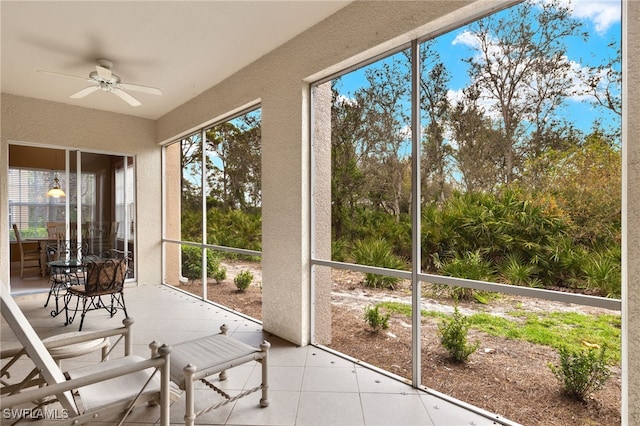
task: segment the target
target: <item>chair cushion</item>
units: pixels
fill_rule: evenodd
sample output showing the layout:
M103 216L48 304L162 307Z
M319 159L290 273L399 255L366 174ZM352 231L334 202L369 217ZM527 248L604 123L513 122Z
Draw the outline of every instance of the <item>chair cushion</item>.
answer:
M61 346L53 348L49 348L48 350L52 357L57 360L76 357L93 352L106 346L109 344L108 338L100 338L82 342L69 345ZM45 343L55 342L61 339L78 336L84 334L81 332L70 332L51 336L42 340Z
M172 346L170 368L171 380L181 388L184 388L184 367L189 364L195 366L199 371L203 370L207 370L209 374L213 374L229 368L228 364L237 359L236 366L252 359L244 359L253 354L260 353L260 350L232 338L226 335L220 334L216 334L205 337L177 344Z

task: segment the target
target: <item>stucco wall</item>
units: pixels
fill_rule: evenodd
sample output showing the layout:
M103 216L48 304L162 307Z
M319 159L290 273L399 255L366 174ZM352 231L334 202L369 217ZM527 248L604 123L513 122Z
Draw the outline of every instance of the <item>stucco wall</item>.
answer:
M623 98L626 108L626 114L623 118L625 137L624 177L626 181L623 188L623 229L624 233L623 246L623 379L622 406L623 424L640 425L640 264L637 260L640 256L640 124L640 114L640 57L640 28L637 24L640 20L640 2L629 1L625 3L623 28L627 28L623 38L623 52L626 52L623 77L623 85L627 88Z
M2 93L1 102L2 109L0 135L2 146L0 157L0 173L6 177L8 172L8 142L22 142L68 148L132 155L136 158L137 184L136 188L137 216L137 250L138 284L159 283L161 279L161 184L160 151L156 145L155 121L62 104L17 96ZM5 286L9 281L9 263L8 259L9 237L7 226L0 228L0 279ZM0 189L2 196L0 211L0 223L8 223L6 179L0 179Z

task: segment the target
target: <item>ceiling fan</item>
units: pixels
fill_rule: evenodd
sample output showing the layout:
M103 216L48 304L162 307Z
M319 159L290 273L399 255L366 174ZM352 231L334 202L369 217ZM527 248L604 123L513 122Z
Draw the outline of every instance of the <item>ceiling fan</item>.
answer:
M141 105L140 101L130 95L127 91L134 91L151 94L158 95L162 94L161 90L157 88L121 82L120 77L112 72L113 63L109 60L97 59L96 71L90 71L89 78L41 70L37 71L53 75L78 79L91 83L92 85L70 96L72 99L80 99L98 90L112 93L122 99L130 105L135 107Z

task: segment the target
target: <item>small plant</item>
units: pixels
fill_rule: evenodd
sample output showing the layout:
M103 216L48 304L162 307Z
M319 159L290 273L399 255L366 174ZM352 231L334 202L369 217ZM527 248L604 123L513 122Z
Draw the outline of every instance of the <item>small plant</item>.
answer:
M554 374L563 384L565 392L571 397L583 402L590 393L600 390L611 374L605 361L605 348L603 345L598 352L597 347L591 347L573 352L566 348L559 348L560 362L560 366L556 366L550 363L548 364L551 370Z
M443 346L449 353L452 359L459 363L465 362L472 353L476 351L479 346L479 341L472 344L467 344L467 337L469 326L469 322L468 318L460 313L456 305L454 311L451 317L443 320L438 326L438 332L440 337L440 341Z
M253 279L253 274L248 270L243 270L245 271L241 271L234 279L234 282L239 291L244 291L248 288L251 283Z
M390 314L384 314L379 311L379 306L377 305L373 307L369 306L365 307L365 312L364 316L365 320L372 330L376 332L381 329L386 330L389 326L388 322L390 318Z
M225 280L227 276L226 269L222 267L220 267L214 272L213 277L218 284Z

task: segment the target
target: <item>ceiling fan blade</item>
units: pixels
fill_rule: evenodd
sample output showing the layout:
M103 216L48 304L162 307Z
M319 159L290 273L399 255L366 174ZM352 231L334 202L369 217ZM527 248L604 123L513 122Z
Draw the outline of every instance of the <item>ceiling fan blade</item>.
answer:
M109 80L112 78L112 74L111 70L100 65L96 65L96 70L98 74L101 78L105 80Z
M124 91L118 88L112 88L111 92L125 101L130 105L134 107L140 106L141 104L139 101Z
M162 91L160 89L152 87L144 86L135 84L123 83L118 84L122 87L122 89L133 91L141 92L156 95L162 95Z
M55 76L65 77L70 78L82 80L86 82L91 80L86 77L83 77L72 75L54 72L43 70L38 70L38 72Z
M84 97L100 89L100 87L98 86L92 86L85 88L70 96L70 98L77 99L83 98Z

